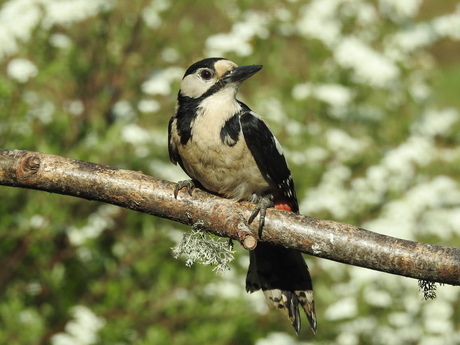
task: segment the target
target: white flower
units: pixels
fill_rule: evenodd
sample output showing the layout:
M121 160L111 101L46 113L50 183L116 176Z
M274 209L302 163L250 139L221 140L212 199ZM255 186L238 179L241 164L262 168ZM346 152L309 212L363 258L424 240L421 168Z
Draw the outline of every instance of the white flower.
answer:
M381 233L408 239L413 238L415 233L423 233L438 236L447 241L458 232L458 208L445 208L453 205L457 205L460 198L460 190L457 182L446 176L438 176L429 181L421 183L407 190L402 198L390 202L385 205L379 217L363 225L365 227ZM391 177L387 180L390 185L395 178Z
M179 60L180 56L180 54L176 49L169 47L167 47L161 51L161 56L166 62L173 63Z
M84 103L80 100L77 99L77 100L68 101L64 103L64 108L71 114L77 116L82 114L85 109L84 107Z
M353 96L353 92L349 89L341 85L337 84L322 84L314 86L313 91L315 97L320 100L328 104L332 107L337 108L346 108L351 101Z
M121 134L121 138L124 142L129 143L133 145L139 145L147 143L150 141L150 137L151 135L148 131L141 127L135 124L129 124L123 127Z
M163 149L165 144L167 141L167 131L161 130L163 131L147 130L137 125L132 123L132 124L125 125L121 131L121 140L132 145L134 150L134 154L139 157L146 157L150 154L152 150L152 146L157 146ZM169 166L174 167L170 163Z
M38 281L31 281L31 282L27 284L26 289L27 293L31 295L31 296L35 296L41 293L43 290L42 284Z
M348 297L340 300L329 306L324 313L325 320L335 321L333 320L341 320L355 317L358 311L357 306L357 302L356 298L352 297Z
M65 333L58 333L51 338L51 345L90 345L96 343L98 340L97 332L105 325L105 320L102 318L94 314L90 309L85 306L76 305L71 310L74 319L68 322L65 328Z
M345 1L342 0L315 0L304 6L300 9L300 14L297 26L299 33L307 37L317 39L330 47L334 46L340 40L342 25L338 18L337 14L339 6Z
M27 112L28 118L35 118L39 120L45 124L50 123L53 119L53 115L55 111L55 107L54 103L48 100L41 98L39 93L32 91L25 91L23 99L28 104L29 108Z
M225 55L230 52L234 52L240 56L247 56L251 54L253 50L251 42L255 37L266 38L269 36L269 32L267 28L268 22L268 18L263 14L253 11L246 11L243 21L236 22L229 33L222 33L211 36L206 40L206 55L211 56L220 56Z
M427 138L419 136L411 136L403 143L398 147L388 152L382 161L382 165L394 173L399 173L403 175L414 170L414 164L418 166L426 166L432 159L435 153L432 141Z
M323 175L320 184L306 192L306 197L301 202L300 206L302 214L309 214L325 210L329 212L337 219L345 217L353 206L350 202L350 196L348 191L345 186L351 177L351 172L350 168L344 165L336 165L328 168Z
M280 100L274 97L271 97L266 99L261 103L259 108L261 114L269 114L270 120L278 123L285 124L289 120L287 115Z
M300 100L305 99L311 96L312 94L313 86L312 84L307 82L307 83L298 84L293 87L292 93L292 97L295 99Z
M454 332L453 326L454 326L453 322L450 322L451 318L456 311L452 303L440 300L436 300L435 303L428 303L424 304L423 313L425 316L424 321L425 325L425 329L429 332L435 334L445 334Z
M292 91L292 97L299 100L304 99L309 97L313 97L326 103L334 107L346 107L351 101L353 96L353 92L349 89L341 85L337 84L318 84L304 83L295 85Z
M405 18L411 18L416 16L421 5L422 1L420 0L379 0L379 7L382 13L383 13L394 19Z
M392 302L393 302L392 297L389 292L379 288L377 288L373 285L368 285L365 289L363 295L365 296L363 296L367 303L373 306L380 307L387 307L391 306Z
M371 25L375 24L378 18L378 14L375 7L370 3L361 3L357 2L356 15L358 23L364 26Z
M432 20L432 24L433 28L438 35L442 37L446 37L451 39L458 40L460 39L460 5L457 5L456 12L446 15L440 16Z
M364 151L367 147L366 141L362 139L353 138L344 131L336 128L331 128L326 131L325 136L329 150L335 153L337 158L342 161L349 159Z
M222 56L232 52L236 53L239 56L248 56L253 52L250 42L243 39L239 37L232 33L221 33L208 37L206 41L206 48L207 52L206 55L211 56Z
M415 101L419 103L425 102L429 98L432 93L431 89L425 82L421 80L417 80L417 78L413 78L416 80L412 81L410 85L408 85L408 90L414 100Z
M153 113L159 110L160 108L160 104L155 100L147 99L143 99L139 101L138 106L137 106L139 111L143 113Z
M162 21L160 13L170 7L171 3L167 0L157 0L156 1L152 1L149 5L142 10L142 16L145 22L149 27L154 29L159 27L161 25Z
M232 277L231 272L233 271L226 271L222 272L223 277L218 280L214 280L208 284L203 287L203 293L209 296L218 296L225 299L235 299L239 297L242 297L242 293L244 290L240 283L236 282L236 278L230 279L228 277Z
M39 317L38 313L33 313L31 309L25 309L21 311L20 311L18 315L18 319L21 323L25 324L24 327L27 327L27 325L31 325L40 323L41 322L41 318Z
M73 337L68 334L64 333L59 333L54 335L53 335L51 339L51 344L54 345L77 345L76 341L73 338Z
M36 27L40 20L41 16L41 12L37 1L25 0L17 0L4 3L0 9L0 60L9 55L12 55L17 52L19 46L18 44L18 40L25 42L29 40L33 29Z
M130 120L134 118L135 118L135 111L130 102L125 100L120 100L115 103L113 107L113 112L116 118L121 119Z
M30 78L34 77L38 74L38 70L36 66L29 60L21 58L15 58L17 59L12 59L9 63L7 67L7 73L9 77L21 83L27 82Z
M72 43L71 39L67 35L59 33L56 33L51 35L49 40L51 45L57 48L66 49L71 48L69 47L73 44Z
M395 49L403 58L398 57L398 54L390 54L402 61L406 53L412 52L418 49L423 48L433 43L436 38L435 32L429 24L425 23L421 23L412 27L407 30L402 30L397 32L394 36L389 39L389 42L386 46L386 50L390 51L391 49Z
M30 226L35 229L39 229L44 227L48 225L49 223L47 219L40 215L36 214L29 219Z
M426 137L430 137L439 136L444 134L449 133L453 125L460 120L460 116L457 110L453 108L447 108L442 110L434 109L428 109L423 115L420 121L416 122L413 126L412 130L413 134L422 135Z
M174 165L169 162L166 162L162 160L152 160L149 165L149 171L151 175L171 181L178 181L185 180L190 178L184 171L177 166ZM167 142L166 137L163 143Z
M113 217L120 211L117 207L110 205L102 205L93 213L89 216L87 224L80 228L73 226L70 227L66 230L70 243L75 246L79 246L85 243L89 239L93 239L99 237L102 232L107 229L113 226Z
M148 80L143 83L141 87L143 92L152 95L162 95L166 96L170 95L172 91L171 86L172 82L181 78L183 74L183 69L176 67L170 67L159 71L155 72Z
M318 84L304 83L295 85L292 91L292 98L300 100L312 97L324 102L331 107L330 111L332 115L339 117L346 112L348 106L353 99L354 93L350 89L338 84Z
M334 59L339 65L345 68L350 68L353 72L355 80L358 82L367 84L373 87L389 87L398 79L400 72L397 66L389 59L380 53L374 50L355 37L350 36L341 41L334 52Z
M339 334L335 340L336 345L337 344L346 345L355 345L359 344L359 338L355 331L346 329Z
M4 3L0 9L0 60L7 56L15 54L18 50L19 45L18 41L25 42L29 41L33 31L41 21L42 26L48 28L56 24L70 24L74 22L83 20L88 17L93 16L112 7L116 3L112 0L62 0L58 1L48 0L12 0Z
M270 332L265 338L259 339L256 341L255 345L277 345L281 344L286 345L307 345L308 343L303 342L299 342L297 338L295 338L290 335L286 333L276 332Z
M47 28L57 24L64 25L84 20L85 19L94 16L103 11L107 11L116 3L111 0L66 0L54 1L46 0L41 2L42 7L43 6L45 14L42 25Z

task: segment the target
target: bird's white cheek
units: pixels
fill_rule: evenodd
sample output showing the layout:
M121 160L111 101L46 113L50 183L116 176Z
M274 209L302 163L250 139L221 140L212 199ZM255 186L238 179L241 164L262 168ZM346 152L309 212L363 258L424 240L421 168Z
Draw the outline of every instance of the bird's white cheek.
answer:
M193 98L197 98L204 94L204 93L214 84L210 82L206 82L194 75L189 75L183 79L181 83L181 95Z

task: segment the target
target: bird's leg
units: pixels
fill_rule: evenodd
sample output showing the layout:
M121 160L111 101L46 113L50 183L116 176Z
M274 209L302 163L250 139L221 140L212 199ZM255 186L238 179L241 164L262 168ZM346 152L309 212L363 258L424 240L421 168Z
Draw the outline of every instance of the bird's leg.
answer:
M195 187L193 180L184 180L182 181L178 181L175 187L174 192L174 197L177 199L178 192L182 189L185 188L187 192L190 196L192 196L192 192Z
M259 225L258 232L259 236L261 236L263 227L265 222L265 217L267 208L270 208L274 206L274 204L273 199L274 199L272 194L268 194L263 196L262 196L257 200L255 209L254 210L248 220L248 224L251 224L258 214L260 213L259 218Z

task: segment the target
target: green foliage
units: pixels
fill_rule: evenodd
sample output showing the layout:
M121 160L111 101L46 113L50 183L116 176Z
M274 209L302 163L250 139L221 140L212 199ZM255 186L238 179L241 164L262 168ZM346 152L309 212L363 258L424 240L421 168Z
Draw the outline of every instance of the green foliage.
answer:
M175 181L184 178L179 168L170 164L167 152L167 123L174 110L174 104L182 73L191 63L208 56L224 56L240 64L264 64L263 70L245 83L239 96L253 109L265 117L285 149L294 177L303 214L347 222L395 236L438 244L460 246L459 128L458 95L459 68L455 53L444 50L439 66L432 55L441 56L438 47L458 47L459 10L453 1L323 0L255 3L243 0L203 2L80 0L66 2L9 0L0 5L0 84L0 148L35 150L132 170ZM425 285L424 290L438 294L434 301L423 301L415 281L307 257L314 280L319 327L316 338L305 327L298 339L293 338L291 326L278 312L266 309L261 293L247 295L243 286L248 254L236 246L236 260L230 263L231 271L216 275L211 268L198 265L186 267L182 259L176 260L170 248L179 245L185 228L170 222L107 205L34 191L0 186L0 344L260 344L408 344L457 343L460 338L459 288ZM229 253L216 249L227 261Z

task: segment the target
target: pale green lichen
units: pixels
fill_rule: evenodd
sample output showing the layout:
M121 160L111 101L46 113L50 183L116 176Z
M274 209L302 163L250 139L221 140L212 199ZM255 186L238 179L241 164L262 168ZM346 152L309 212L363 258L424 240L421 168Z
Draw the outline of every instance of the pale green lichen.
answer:
M190 232L185 233L181 241L177 246L172 248L173 254L176 259L183 254L186 258L185 266L189 267L196 262L205 265L209 265L213 266L213 271L218 272L222 272L230 269L228 263L234 259L233 255L235 252L229 242L212 235L202 230L201 229L201 224L197 223Z

